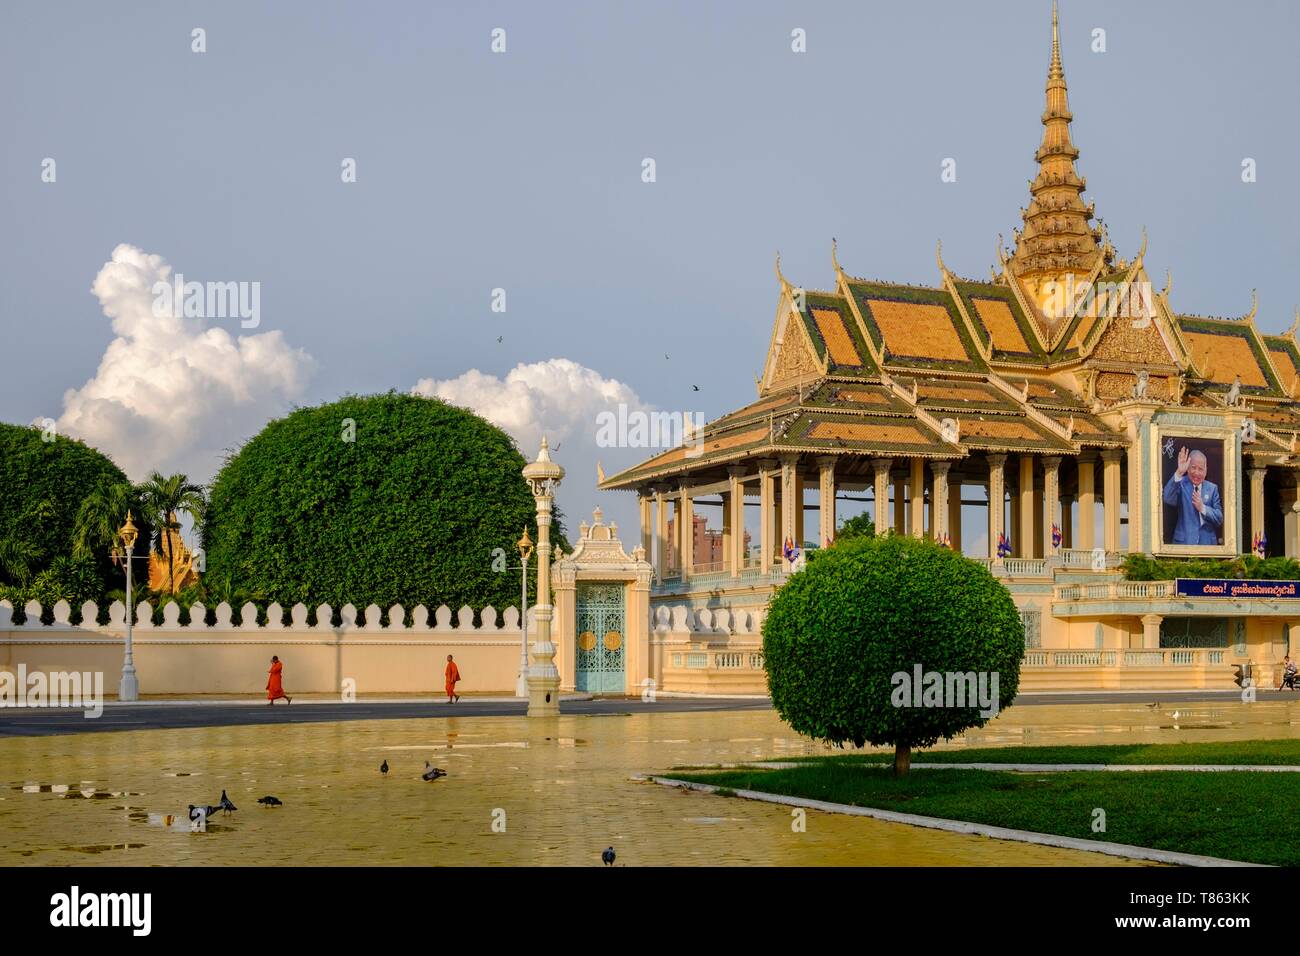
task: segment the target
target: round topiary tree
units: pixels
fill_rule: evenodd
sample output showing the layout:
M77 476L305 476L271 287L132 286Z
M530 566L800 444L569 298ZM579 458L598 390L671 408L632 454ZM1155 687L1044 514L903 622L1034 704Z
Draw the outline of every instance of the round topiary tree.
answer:
M48 433L38 428L0 423L0 584L27 586L59 559L72 557L77 514L84 499L101 488L128 481L125 475L108 457L79 441ZM92 573L106 580L111 568L107 548L89 558L89 572L84 566L80 574Z
M202 580L209 590L241 592L288 607L295 603L389 607L400 602L409 612L416 604L504 608L519 603L518 553L515 544L526 526L536 540L535 503L520 473L526 463L510 436L471 412L436 399L392 392L300 409L268 425L228 460L213 482L202 528L207 568Z
M773 596L763 627L764 657L772 700L779 715L797 732L840 745L894 745L896 775L907 772L912 747L927 747L971 727L983 726L999 709L1010 705L1016 694L1024 645L1023 623L1007 589L981 564L929 541L894 536L848 539L818 553L805 570L791 577Z

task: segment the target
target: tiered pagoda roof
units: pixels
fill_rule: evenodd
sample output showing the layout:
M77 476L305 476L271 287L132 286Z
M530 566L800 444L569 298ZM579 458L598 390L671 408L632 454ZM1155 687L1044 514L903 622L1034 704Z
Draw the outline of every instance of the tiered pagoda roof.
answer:
M864 279L844 272L832 243L833 289L817 292L792 285L776 266L780 299L756 402L711 423L686 447L669 450L600 483L602 488L633 488L690 473L694 480L721 480L727 464L794 453L846 456L844 472L868 474L870 456L959 460L979 452L1064 454L1129 445L1123 412L1135 402L1215 411L1255 419L1258 437L1244 451L1263 464L1300 459L1300 350L1296 337L1300 314L1285 335L1264 335L1255 327L1256 306L1239 319L1176 313L1169 304L1172 277L1155 293L1145 268L1146 237L1133 261L1118 260L1103 231L1090 225L1094 208L1080 199L1085 183L1077 174L1055 7L1041 146L1036 155L1039 170L1013 254L998 253L1002 268L987 282L953 275L937 253L938 283L929 287Z

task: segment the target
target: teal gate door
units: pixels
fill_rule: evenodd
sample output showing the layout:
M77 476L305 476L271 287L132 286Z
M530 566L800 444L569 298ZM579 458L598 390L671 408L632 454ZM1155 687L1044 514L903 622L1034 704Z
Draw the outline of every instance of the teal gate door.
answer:
M621 584L578 582L576 586L576 667L575 690L598 694L622 694L626 693L625 672L625 587Z

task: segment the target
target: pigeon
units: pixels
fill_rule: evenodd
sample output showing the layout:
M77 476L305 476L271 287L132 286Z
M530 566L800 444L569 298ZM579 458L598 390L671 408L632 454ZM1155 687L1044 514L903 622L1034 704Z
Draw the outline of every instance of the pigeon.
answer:
M1159 702L1153 702L1155 703L1147 704L1148 708L1153 709L1159 709Z
M229 799L225 789L223 789L218 807L227 814L238 809Z
M380 770L381 774L386 776L389 770L389 768L386 759L381 763Z
M282 806L283 804L281 800L274 796L268 795L259 799L257 802L268 807Z
M426 761L424 773L421 778L426 781L432 781L447 775L445 771L439 768L433 767Z
M1176 710L1172 714L1172 719L1176 721L1180 716L1180 712Z
M693 385L692 387L694 391L698 392L699 390L700 392L700 387L697 385Z
M613 865L616 857L613 847L612 846L604 850L601 857L605 865Z

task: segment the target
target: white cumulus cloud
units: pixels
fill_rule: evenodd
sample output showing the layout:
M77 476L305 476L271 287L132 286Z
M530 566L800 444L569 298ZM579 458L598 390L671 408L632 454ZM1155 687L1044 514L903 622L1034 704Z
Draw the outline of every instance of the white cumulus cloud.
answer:
M304 350L290 347L279 331L233 336L226 326L239 332L239 318L206 319L155 313L153 284L171 281L172 268L163 258L127 244L119 244L90 287L117 336L109 344L93 378L79 388L66 390L58 429L107 453L136 481L153 471L184 471L194 481L208 481L220 465L224 450L255 434L269 420L286 412L291 402L300 397L316 363Z
M656 449L600 447L598 418L603 412L617 416L620 404L626 404L629 413L651 410L629 386L569 359L553 358L545 361L514 366L503 378L473 369L453 379L421 378L411 392L469 408L513 436L525 458L530 460L536 455L543 433L547 436L553 457L567 472L558 495L558 503L568 517L570 539L576 542L578 521L589 518L597 505L603 509L606 521L619 523L624 543L630 549L635 542L636 503L630 495L596 491L598 461L602 463L607 477L655 453Z
M569 359L554 358L547 361L518 365L502 378L473 369L455 378L446 380L420 379L412 390L415 394L439 398L450 403L471 409L515 438L527 458L536 454L542 434L546 435L552 448L568 437L578 443L594 445L598 415L605 411L616 411L620 403L632 410L646 408L631 387Z

